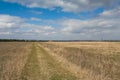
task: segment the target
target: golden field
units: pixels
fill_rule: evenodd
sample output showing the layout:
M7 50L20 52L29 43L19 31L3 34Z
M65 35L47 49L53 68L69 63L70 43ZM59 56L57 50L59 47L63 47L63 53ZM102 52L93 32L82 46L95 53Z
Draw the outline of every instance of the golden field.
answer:
M28 54L28 49L26 49L30 46L29 45L28 43L24 43L20 42L22 43L14 42L0 42L0 80L15 80L19 79L19 77L21 74L23 68L26 62L26 61Z
M73 70L74 74L75 72L77 76L81 78L81 80L119 80L120 78L120 43L118 42L48 42L45 44L46 43L42 43L43 46L48 48L53 52L58 55L61 56L71 63L71 64L76 66L75 70L74 68ZM71 68L71 65L70 66Z
M0 42L0 80L120 80L120 42Z

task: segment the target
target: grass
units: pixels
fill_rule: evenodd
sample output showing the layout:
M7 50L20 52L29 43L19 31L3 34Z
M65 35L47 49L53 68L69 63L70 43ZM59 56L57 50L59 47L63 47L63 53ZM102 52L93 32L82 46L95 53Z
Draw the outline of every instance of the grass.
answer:
M46 71L49 75L48 79L46 80L76 80L77 78L68 71L61 67L60 63L59 63L55 60L53 56L52 56L44 49L40 46L39 47L39 48L41 56L43 55L43 56L42 60L43 58L45 62L44 63L48 64L46 65L47 69L47 71Z
M0 80L120 80L120 44L118 41L117 43L113 42L82 42L84 43L78 42L65 42L67 43L61 42L49 42L47 43L43 42L39 43L13 42L1 42L0 45Z
M66 59L73 64L79 67L80 68L79 71L74 70L79 73L81 74L79 76L83 77L84 80L119 80L120 78L120 47L119 43L94 43L96 42L89 43L85 42L87 43L71 43L67 44L69 43L50 42L51 43L42 43L40 44L44 46L44 47L49 49L56 54L60 56L61 56ZM74 46L77 45L77 47ZM78 46L79 44L79 48Z
M0 42L0 80L18 80L21 73L22 69L24 66L25 65L28 53L29 43L24 43L14 42L10 43L12 42Z
M32 44L31 48L31 52L28 56L27 62L26 63L23 69L20 79L23 80L39 80L40 76L39 78L40 74L40 70L39 72L40 69L38 60L37 55L35 44Z

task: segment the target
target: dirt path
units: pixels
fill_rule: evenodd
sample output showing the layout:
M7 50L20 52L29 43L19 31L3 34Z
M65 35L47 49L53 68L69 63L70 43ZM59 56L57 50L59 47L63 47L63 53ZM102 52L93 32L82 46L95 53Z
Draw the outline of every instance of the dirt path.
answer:
M28 58L27 61L22 71L20 78L20 80L42 80L40 79L41 77L40 78L41 73L39 69L40 69L39 64L39 62L37 56L37 51L35 43L34 45L33 43L30 49L31 49L29 56L28 54Z
M62 67L61 68L61 64L56 60L55 59L54 57L49 54L46 50L36 43L32 44L30 56L29 54L27 62L26 64L21 75L20 79L23 80L77 80L77 78L71 73Z
M45 49L40 46L37 46L37 48L38 52L37 52L40 65L41 73L42 71L44 80L76 80L76 77L71 74L70 72L65 69L61 67L60 63L56 61L54 57L50 55L49 54Z

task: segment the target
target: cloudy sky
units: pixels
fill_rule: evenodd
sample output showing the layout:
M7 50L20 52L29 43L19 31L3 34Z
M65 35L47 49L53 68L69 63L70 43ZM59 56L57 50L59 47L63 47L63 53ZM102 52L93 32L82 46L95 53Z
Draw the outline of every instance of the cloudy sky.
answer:
M120 40L120 0L0 0L0 39L30 39L49 40L75 40L96 40L105 39Z

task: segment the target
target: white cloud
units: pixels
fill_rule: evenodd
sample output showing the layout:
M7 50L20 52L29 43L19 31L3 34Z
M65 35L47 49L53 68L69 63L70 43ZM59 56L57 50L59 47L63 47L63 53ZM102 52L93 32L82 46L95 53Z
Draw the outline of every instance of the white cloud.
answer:
M28 39L100 39L104 37L104 39L120 39L119 35L120 33L120 7L118 7L112 10L109 10L105 11L96 17L88 20L72 19L67 19L67 18L56 20L43 20L38 18L24 19L16 16L4 15L0 15L0 38L2 38L8 35L7 37L21 38ZM39 23L44 23L44 25L36 24L29 23L32 21L37 21ZM55 25L54 27L51 25ZM48 24L49 22L49 26Z
M73 12L79 12L89 10L93 10L100 7L104 7L107 8L117 6L120 1L118 0L51 0L53 1L47 0L3 0L6 1L11 2L15 2L31 8L35 7L46 8L53 9L57 7L61 7L62 9L62 11Z
M46 30L53 30L55 29L51 26L44 26L43 29Z
M78 34L83 35L81 34L90 35L92 37L94 37L94 35L99 36L97 35L101 36L104 35L108 36L106 35L110 36L111 34L114 35L118 36L119 38L120 30L120 21L119 23L120 19L120 9L118 6L118 8L111 10L105 11L98 16L98 17L88 20L71 19L67 19L62 21L61 24L63 27L61 30L63 33L68 33L66 34L70 33L68 34L74 34L74 35ZM114 37L113 35L112 37Z
M13 33L10 32L0 32L0 35L9 35Z
M0 28L17 28L15 27L20 26L20 24L24 22L24 19L14 16L6 15L0 15Z
M120 5L119 7L112 10L104 11L104 12L99 15L104 18L104 17L107 18L120 18Z
M28 35L30 34L31 36L31 34L35 36L36 35L41 36L39 35L43 35L50 34L48 35L52 34L56 34L53 32L55 32L54 28L51 26L47 26L33 25L29 25L30 29L25 31L24 33ZM30 28L30 26L31 26L31 27Z
M42 21L42 19L32 17L31 19L30 17L30 20L35 21Z
M11 35L12 33L12 36L18 35L21 35L26 36L24 35L31 36L32 35L37 36L35 35L39 36L48 34L51 35L49 34L54 34L55 32L53 27L51 26L45 25L47 26L38 25L25 22L27 21L25 20L29 21L26 19L24 19L19 17L7 15L0 15L0 36L7 35ZM39 19L35 18L31 18L31 20L40 21ZM16 36L18 37L20 36Z

